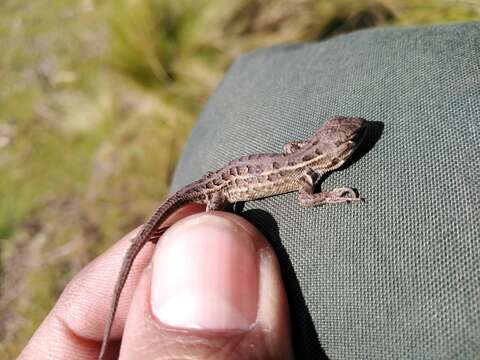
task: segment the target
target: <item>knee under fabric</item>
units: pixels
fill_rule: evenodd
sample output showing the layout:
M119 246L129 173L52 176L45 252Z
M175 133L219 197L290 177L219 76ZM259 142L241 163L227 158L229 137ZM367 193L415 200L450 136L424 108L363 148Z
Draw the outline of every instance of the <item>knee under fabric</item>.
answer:
M480 58L480 22L415 28L380 28L352 33L317 43L281 46L258 50L240 57L231 67L199 118L172 182L174 190L242 155L253 153L280 152L284 143L304 139L333 115L361 116L371 123L364 148L345 169L333 173L321 184L324 191L344 185L356 188L365 200L364 204L336 205L305 209L299 208L296 193L288 194L246 203L242 213L267 236L279 256L290 305L296 358L367 359L406 358L466 359L480 356Z

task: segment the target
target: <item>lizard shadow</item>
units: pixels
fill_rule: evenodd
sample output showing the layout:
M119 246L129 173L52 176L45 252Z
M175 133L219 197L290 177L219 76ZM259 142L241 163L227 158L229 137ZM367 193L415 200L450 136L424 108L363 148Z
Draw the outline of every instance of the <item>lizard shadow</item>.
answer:
M295 359L328 359L320 343L313 320L306 303L301 287L290 258L280 238L278 225L271 214L263 210L257 209L251 209L240 214L254 225L269 241L278 257L287 295L290 311L291 329ZM242 211L242 205L235 207L235 212Z
M364 140L358 148L346 162L342 165L338 171L340 171L347 168L358 161L366 154L371 151L382 135L384 128L384 123L379 121L367 121L367 126ZM330 172L322 176L320 183L321 183L330 176L333 172Z

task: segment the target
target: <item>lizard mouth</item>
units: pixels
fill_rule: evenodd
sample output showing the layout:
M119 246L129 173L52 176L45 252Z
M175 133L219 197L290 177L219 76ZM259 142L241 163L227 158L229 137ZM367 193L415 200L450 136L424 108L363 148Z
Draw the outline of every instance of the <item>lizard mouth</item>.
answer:
M347 148L340 153L340 157L343 157L344 159L348 159L359 147L363 142L366 136L367 130L367 125L366 120L359 129L353 133L351 137L346 143Z
M363 142L366 136L367 130L367 123L368 122L364 121L361 127L356 131L351 140L354 144L354 146L352 150L356 150Z

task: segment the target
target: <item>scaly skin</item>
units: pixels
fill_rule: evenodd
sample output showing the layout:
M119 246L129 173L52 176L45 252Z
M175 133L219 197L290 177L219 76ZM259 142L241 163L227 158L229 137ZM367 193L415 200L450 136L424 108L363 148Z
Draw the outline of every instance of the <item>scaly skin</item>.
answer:
M107 320L99 359L103 359L121 293L132 265L138 253L148 241L156 241L163 231L158 229L167 217L184 204L193 202L207 205L207 211L225 209L229 204L247 201L297 191L300 205L304 207L309 207L332 203L344 203L360 201L353 189L347 187L337 188L330 192L314 193L315 185L323 175L340 167L354 152L363 140L367 121L356 117L335 116L330 119L306 141L289 143L283 146L283 153L248 155L233 161L217 171L208 173L200 179L175 192L156 210L133 241L124 258L114 290L111 309Z

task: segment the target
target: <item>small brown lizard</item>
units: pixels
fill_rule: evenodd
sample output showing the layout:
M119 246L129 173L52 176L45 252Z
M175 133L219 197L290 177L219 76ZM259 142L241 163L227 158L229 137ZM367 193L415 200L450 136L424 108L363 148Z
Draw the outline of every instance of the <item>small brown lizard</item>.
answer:
M361 200L351 188L345 187L337 188L329 192L314 193L315 186L323 175L340 167L358 147L363 140L366 128L366 121L357 117L333 116L306 141L286 143L283 148L283 152L278 154L259 154L245 156L231 162L217 171L208 173L198 180L182 188L166 199L145 224L140 232L133 240L124 258L115 286L110 313L106 323L99 359L103 359L121 293L134 260L139 252L147 242L158 240L161 225L167 217L185 203L197 203L206 204L206 211L223 210L231 204L297 191L300 205L304 207L311 207L324 204L337 203L346 203Z

